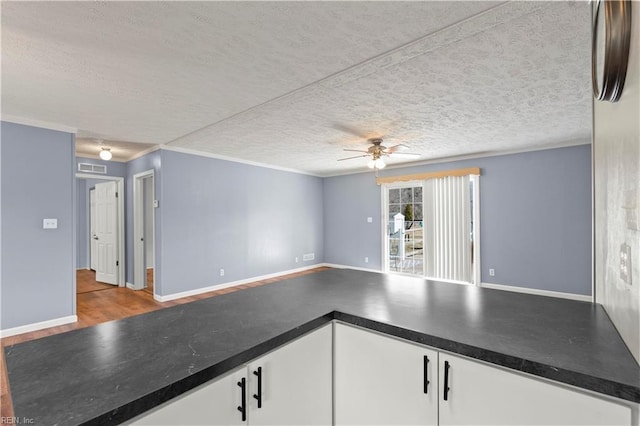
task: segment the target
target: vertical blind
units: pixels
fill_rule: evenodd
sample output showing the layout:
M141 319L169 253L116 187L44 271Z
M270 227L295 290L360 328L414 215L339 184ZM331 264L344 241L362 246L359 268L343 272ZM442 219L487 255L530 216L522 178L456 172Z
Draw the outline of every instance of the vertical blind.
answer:
M426 180L424 185L425 249L426 275L431 278L468 282L472 282L471 251L471 229L470 184L469 176L446 176L448 177L430 179Z

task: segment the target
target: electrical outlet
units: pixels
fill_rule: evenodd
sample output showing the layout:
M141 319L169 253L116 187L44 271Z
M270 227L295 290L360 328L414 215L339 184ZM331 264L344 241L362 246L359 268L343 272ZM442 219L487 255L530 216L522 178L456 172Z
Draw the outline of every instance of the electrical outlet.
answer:
M219 271L219 275L222 276L226 275L225 274L225 270L224 269L220 269Z
M303 254L303 261L310 261L315 259L315 254L313 253Z
M367 223L371 223L373 222L373 218L371 217L367 217Z
M495 269L491 268L490 270L489 268L489 276L495 276Z
M369 258L367 257L365 257L364 260L365 263L368 263L369 262Z
M48 219L43 219L43 229L57 229L58 226L56 218L46 218Z
M299 262L299 258L297 257L295 257L295 262L298 263Z

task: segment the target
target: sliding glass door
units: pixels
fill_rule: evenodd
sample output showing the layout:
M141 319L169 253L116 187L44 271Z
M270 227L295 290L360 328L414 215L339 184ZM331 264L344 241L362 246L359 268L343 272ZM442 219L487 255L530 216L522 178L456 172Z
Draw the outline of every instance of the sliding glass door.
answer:
M421 181L397 186L389 185L384 188L385 221L386 225L385 252L385 261L387 271L424 276L424 239L423 216L423 189Z
M478 195L478 175L445 175L418 181L387 183L382 186L385 231L384 238L384 271L415 275L442 281L475 284L479 283L480 275L478 233L479 216Z

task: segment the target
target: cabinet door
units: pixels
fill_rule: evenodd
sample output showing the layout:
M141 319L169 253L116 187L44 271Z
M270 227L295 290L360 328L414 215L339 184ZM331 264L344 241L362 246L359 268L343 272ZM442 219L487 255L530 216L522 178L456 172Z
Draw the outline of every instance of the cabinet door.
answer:
M440 425L631 425L631 411L630 407L530 376L511 372L479 362L447 354L440 353L440 394L439 413ZM443 394L448 386L447 400Z
M335 357L334 361L335 399L335 424L340 425L358 424L363 425L399 425L403 424L420 425L436 425L438 420L437 403L437 374L438 352L424 347L337 323L334 331ZM430 382L425 388L426 380Z
M320 329L302 337L250 363L248 372L250 385L248 389L249 413L249 422L251 426L266 425L330 425L332 421L332 332L331 323ZM261 406L258 408L258 396L261 400Z
M241 387L237 384L244 379L246 384L246 369L244 367L210 383L204 384L178 397L173 399L133 420L129 424L140 425L245 425L248 423L242 420L242 414L238 409L242 402Z

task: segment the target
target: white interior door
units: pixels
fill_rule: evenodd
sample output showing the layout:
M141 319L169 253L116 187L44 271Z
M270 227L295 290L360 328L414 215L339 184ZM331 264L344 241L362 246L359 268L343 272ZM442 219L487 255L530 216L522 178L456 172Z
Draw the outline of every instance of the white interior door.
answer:
M118 260L117 256L118 250L118 214L117 184L116 181L96 184L95 189L95 235L94 239L96 247L96 281L118 285Z
M97 237L96 233L95 198L95 189L91 189L89 193L90 203L90 231L89 235L90 257L90 269L95 271L97 267L97 261L96 238Z

